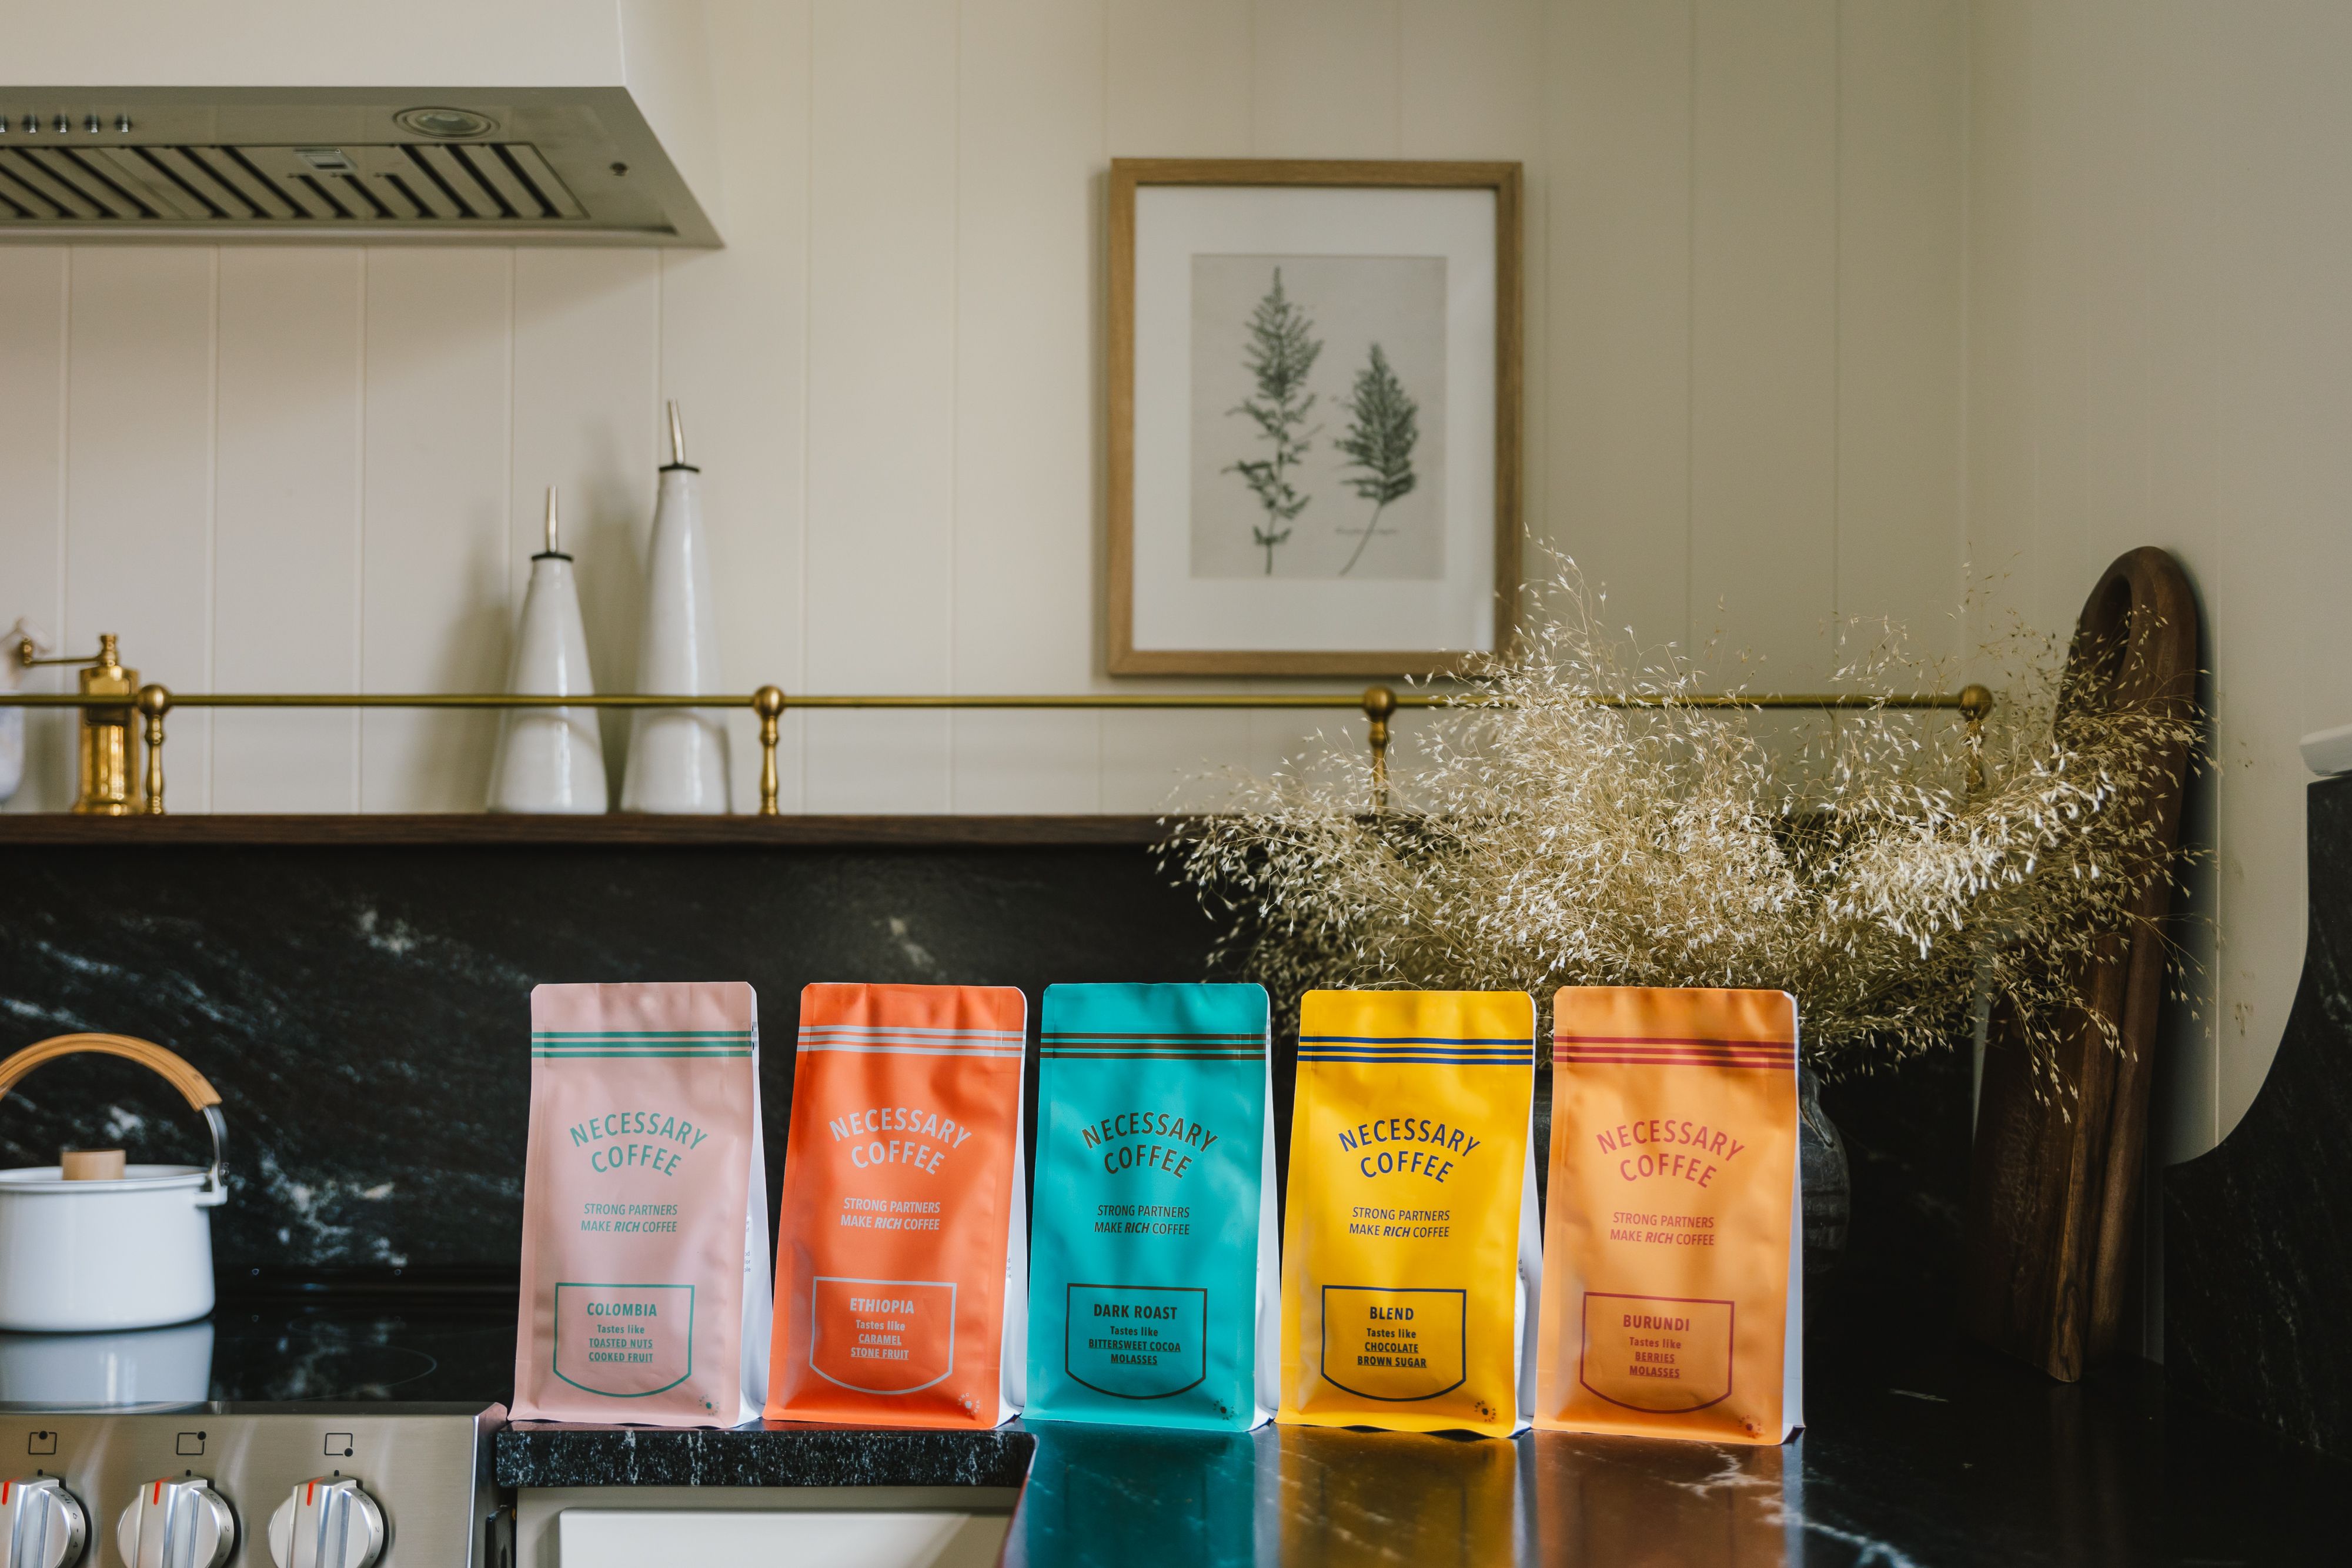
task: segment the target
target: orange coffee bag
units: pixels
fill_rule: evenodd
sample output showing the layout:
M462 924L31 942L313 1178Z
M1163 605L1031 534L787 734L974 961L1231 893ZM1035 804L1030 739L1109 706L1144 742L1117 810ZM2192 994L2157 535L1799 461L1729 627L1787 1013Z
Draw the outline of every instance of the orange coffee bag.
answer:
M1538 1427L1777 1445L1801 1426L1801 1230L1799 1221L1797 1019L1793 998L1778 991L1577 987L1555 997L1553 1122L1536 1418Z
M769 1418L937 1427L991 1428L1020 1412L1025 1367L1026 1206L1022 1119L1026 1001L1017 988L911 985L811 985L803 990L782 1200L776 1313L766 1414Z

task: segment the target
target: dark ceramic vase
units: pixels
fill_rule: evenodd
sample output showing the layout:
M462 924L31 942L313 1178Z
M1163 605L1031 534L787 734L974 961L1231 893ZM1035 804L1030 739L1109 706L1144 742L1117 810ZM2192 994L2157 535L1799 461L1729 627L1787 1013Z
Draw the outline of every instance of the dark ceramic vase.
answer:
M1843 1140L1821 1104L1819 1080L1810 1066L1800 1065L1799 1088L1801 1183L1803 1239L1804 1312L1809 1322L1816 1301L1844 1253L1852 1208L1849 1165Z

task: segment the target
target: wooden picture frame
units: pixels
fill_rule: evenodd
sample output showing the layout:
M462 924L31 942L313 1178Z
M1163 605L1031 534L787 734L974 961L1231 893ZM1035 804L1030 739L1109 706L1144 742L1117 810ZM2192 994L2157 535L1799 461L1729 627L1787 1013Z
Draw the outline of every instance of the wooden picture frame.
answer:
M1339 640L1270 612L1268 594L1286 591L1276 585L1276 547L1292 538L1297 512L1282 512L1283 497L1302 509L1318 498L1333 499L1318 521L1324 529L1356 536L1355 554L1339 571L1351 569L1376 535L1385 539L1403 526L1379 527L1390 489L1367 488L1381 484L1378 471L1351 457L1349 465L1370 475L1343 481L1375 507L1359 528L1334 522L1342 505L1362 505L1333 497L1337 458L1325 451L1318 494L1298 501L1296 489L1281 489L1273 497L1259 482L1270 470L1275 487L1284 484L1279 446L1275 463L1233 463L1220 472L1253 491L1265 509L1264 528L1252 530L1251 561L1258 546L1265 548L1266 585L1231 590L1237 597L1214 646L1171 646L1168 627L1181 612L1162 612L1155 603L1138 604L1138 563L1156 558L1147 596L1175 575L1166 570L1176 527L1170 506L1156 500L1146 504L1147 527L1157 531L1139 547L1137 484L1139 472L1138 198L1170 186L1244 191L1276 187L1303 192L1491 192L1493 216L1491 242L1493 345L1491 480L1481 481L1451 422L1451 401L1436 411L1448 418L1438 456L1447 489L1432 484L1414 506L1435 519L1418 529L1423 536L1438 529L1436 544L1382 547L1389 554L1410 548L1443 563L1430 594L1446 596L1455 609L1452 625L1475 626L1476 617L1491 613L1486 638L1493 652L1507 647L1516 631L1520 587L1522 308L1521 304L1521 166L1515 162L1444 162L1117 159L1111 162L1108 187L1109 314L1107 364L1108 451L1107 664L1112 675L1171 674L1377 676L1440 675L1457 673L1478 653L1490 651L1466 637L1461 646L1398 648L1360 645L1372 639ZM1262 256L1192 256L1193 277L1201 263L1293 263L1296 267L1423 260L1409 245L1404 251L1373 248L1327 254L1312 241L1295 256L1286 248ZM1483 564L1474 549L1445 554L1448 539L1458 544L1473 528L1482 548L1485 530L1475 514L1484 507L1459 507L1454 497L1466 482L1492 498L1491 595L1486 608L1464 613L1461 607L1486 589L1482 570L1475 586L1464 580ZM1348 366L1329 366L1317 379L1317 417L1325 421L1354 413L1359 420L1346 430L1350 439L1360 438L1365 393L1364 371L1357 370L1353 402L1337 392L1347 384ZM1318 574L1302 569L1289 575L1314 580L1308 587L1292 587L1287 591L1315 595L1319 614L1328 622L1401 624L1390 615L1353 615L1326 585L1338 586L1328 566ZM1236 584L1254 580L1236 566L1207 574L1201 570L1203 528L1196 502L1186 501L1192 583L1166 591L1191 596L1189 603L1223 590L1192 586L1205 578L1231 578ZM1148 385L1144 399L1157 423L1146 440L1146 469L1165 477L1174 443L1166 435L1169 396ZM1168 363L1167 304L1155 300L1150 308L1153 323L1141 356L1151 365ZM1229 645L1252 634L1230 629L1239 624L1262 625L1281 619L1293 646L1255 648ZM1393 571L1378 581L1339 591L1390 604L1414 590L1397 581L1417 573ZM1402 448L1408 459L1398 476L1411 484L1416 403L1404 399ZM1448 358L1436 379L1439 392L1450 399L1465 382ZM1443 325L1433 336L1440 353L1471 351L1472 338L1454 346ZM1477 388L1462 424L1473 428L1484 416L1485 388ZM1318 534L1315 547L1325 561L1345 547ZM1202 307L1188 294L1185 309L1193 313L1193 342L1208 329L1198 324ZM1446 322L1458 314L1451 294L1442 294L1437 317ZM1187 419L1198 422L1193 408L1204 393L1192 392L1186 381ZM1307 353L1297 385L1305 385L1321 345ZM1377 374L1388 373L1375 339L1369 367ZM1283 308L1281 271L1275 271L1272 305ZM1188 423L1182 438L1197 455L1203 445ZM1297 646L1299 637L1324 635L1331 645ZM1241 197L1260 213L1271 210L1265 196ZM1454 285L1442 264L1434 264L1441 291ZM1166 263L1146 262L1155 278L1170 276ZM1232 501L1228 489L1216 492L1220 507L1254 504ZM1402 222L1410 225L1423 207L1400 209ZM1148 622L1153 633L1139 645L1139 620ZM1332 450L1345 444L1334 435L1315 435ZM1183 476L1204 472L1195 455ZM1359 203L1356 211L1375 215L1378 208ZM1460 559L1464 563L1451 579L1444 575ZM1360 319L1376 307L1354 306ZM1267 442L1283 439L1264 426ZM1301 552L1292 552L1284 562L1300 561ZM1360 455L1367 449L1360 444L1345 449ZM1308 201L1347 198L1307 196Z

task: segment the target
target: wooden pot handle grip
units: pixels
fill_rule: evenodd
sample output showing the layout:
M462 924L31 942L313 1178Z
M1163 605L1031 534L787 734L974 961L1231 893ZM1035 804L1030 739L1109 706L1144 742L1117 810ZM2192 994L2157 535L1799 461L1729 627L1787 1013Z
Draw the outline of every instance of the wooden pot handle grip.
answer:
M199 1113L220 1103L222 1098L202 1073L177 1054L157 1044L128 1036L92 1032L57 1036L28 1046L0 1061L0 1099L32 1071L53 1060L79 1053L109 1054L139 1062L168 1080Z

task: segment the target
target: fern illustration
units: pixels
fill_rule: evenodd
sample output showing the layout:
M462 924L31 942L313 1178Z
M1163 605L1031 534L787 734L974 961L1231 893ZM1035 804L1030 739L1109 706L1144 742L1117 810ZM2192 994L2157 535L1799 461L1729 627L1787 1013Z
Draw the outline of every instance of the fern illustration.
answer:
M1265 551L1265 574L1273 574L1276 548L1292 537L1292 525L1312 498L1293 486L1290 473L1301 464L1319 427L1302 429L1317 398L1305 385L1323 344L1312 335L1312 320L1286 297L1278 267L1270 289L1252 313L1245 360L1256 383L1257 394L1227 413L1248 416L1273 450L1269 458L1240 460L1222 471L1239 474L1266 513L1264 526L1253 525L1253 540Z
M1362 471L1346 482L1360 496L1374 503L1357 546L1339 573L1345 576L1360 559L1387 506L1411 493L1418 482L1411 456L1417 441L1417 402L1406 393L1379 344L1370 347L1368 366L1358 372L1348 406L1352 420L1348 432L1335 445L1350 459L1345 467Z

